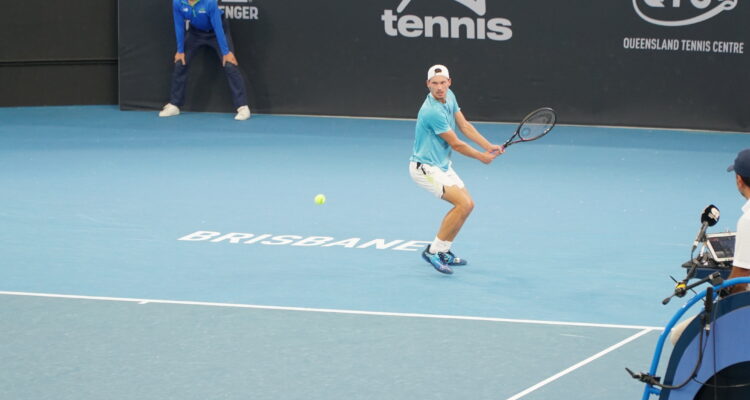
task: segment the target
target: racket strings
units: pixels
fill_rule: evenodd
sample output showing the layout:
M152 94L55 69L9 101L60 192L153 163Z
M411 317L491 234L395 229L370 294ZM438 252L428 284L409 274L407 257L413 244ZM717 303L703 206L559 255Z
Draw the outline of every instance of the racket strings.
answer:
M525 140L528 140L539 137L545 134L554 126L555 120L555 116L552 112L542 112L531 116L523 123L518 135Z

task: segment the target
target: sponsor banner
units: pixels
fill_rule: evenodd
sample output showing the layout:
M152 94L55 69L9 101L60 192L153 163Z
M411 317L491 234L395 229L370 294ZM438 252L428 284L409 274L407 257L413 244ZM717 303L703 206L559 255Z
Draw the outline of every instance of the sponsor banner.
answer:
M395 0L303 2L288 0L218 0L230 24L240 68L248 81L249 106L258 113L414 118L427 92L425 86L426 68L435 63L445 64L451 69L454 91L465 115L471 120L516 122L533 109L546 105L556 109L561 124L615 125L741 131L750 131L750 103L745 99L750 87L747 43L750 35L750 0L626 0L591 2L584 7L555 0L508 2L481 0ZM119 42L120 104L123 109L160 109L168 99L175 43L168 1L157 7L152 0L119 1ZM206 52L193 58L184 110L234 112L227 83L216 57Z

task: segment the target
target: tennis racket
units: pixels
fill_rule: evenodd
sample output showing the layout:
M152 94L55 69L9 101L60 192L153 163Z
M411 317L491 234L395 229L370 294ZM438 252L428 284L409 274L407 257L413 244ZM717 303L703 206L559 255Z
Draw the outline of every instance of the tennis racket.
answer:
M514 133L502 146L504 149L513 144L518 143L533 141L542 137L551 131L556 122L556 114L554 110L548 107L544 107L533 111L525 117L516 129Z

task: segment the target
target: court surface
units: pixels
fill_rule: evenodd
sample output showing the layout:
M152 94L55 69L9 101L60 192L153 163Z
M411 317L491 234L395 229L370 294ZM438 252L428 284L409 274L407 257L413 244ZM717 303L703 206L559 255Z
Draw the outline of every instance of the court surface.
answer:
M682 277L703 208L711 203L721 208L721 221L708 232L733 231L743 202L727 169L738 151L750 146L747 134L561 126L538 142L513 146L490 166L454 154L454 166L475 198L476 208L452 248L470 263L449 277L436 272L419 257L449 207L412 183L407 170L415 121L258 115L245 122L234 121L229 114L191 113L163 120L151 112L122 112L111 106L0 108L0 316L1 398L38 399L640 399L643 386L627 377L624 368L647 371L660 329L686 299L660 304L673 288L669 276ZM486 137L500 143L512 133L514 124L475 124ZM327 195L326 205L316 205L312 199L318 192Z

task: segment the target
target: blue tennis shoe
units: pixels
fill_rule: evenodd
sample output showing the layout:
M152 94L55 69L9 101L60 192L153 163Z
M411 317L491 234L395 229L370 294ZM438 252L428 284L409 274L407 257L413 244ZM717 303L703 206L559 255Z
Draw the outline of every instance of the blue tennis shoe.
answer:
M440 252L433 254L428 251L429 245L428 248L423 251L422 256L425 260L429 263L439 272L446 274L452 274L453 271L448 264L448 254Z
M469 262L462 258L456 256L453 252L449 250L445 255L448 261L446 264L450 265L452 267L464 265L468 264Z
M450 266L462 266L467 265L468 261L464 259L455 256L455 254L451 251L443 253L438 253L444 255L443 260L445 265ZM428 245L424 251L429 254L429 249L430 245ZM424 258L424 253L423 256Z
M450 266L462 266L468 264L467 260L457 257L450 251L449 251L445 253L448 262L446 264Z

